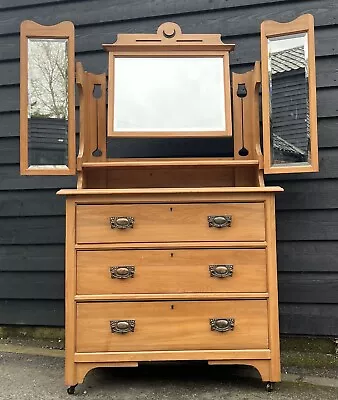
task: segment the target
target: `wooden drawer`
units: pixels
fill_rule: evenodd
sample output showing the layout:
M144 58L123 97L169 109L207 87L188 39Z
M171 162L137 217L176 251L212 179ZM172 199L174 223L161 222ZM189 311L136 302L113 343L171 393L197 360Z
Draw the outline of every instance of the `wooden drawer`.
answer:
M227 301L173 301L151 302L79 303L77 307L76 351L81 352L138 351L168 350L247 349L264 349L268 347L267 300L245 300ZM211 319L234 319L234 329L224 332L220 332L212 329ZM134 330L127 333L120 333L112 332L125 327L125 321L129 321L127 327ZM226 324L217 322L217 329L224 328ZM133 329L133 320L135 324Z
M217 292L263 292L267 291L266 276L266 255L264 249L217 249L175 250L132 250L124 251L116 250L94 251L77 251L77 294L145 293Z
M198 241L265 241L265 230L264 203L222 203L198 204L181 204L103 205L78 205L76 216L76 237L78 243L110 243L133 242L175 242ZM130 217L134 219L133 228L120 229L111 227L111 217ZM209 226L208 216L231 216L231 226L219 228Z

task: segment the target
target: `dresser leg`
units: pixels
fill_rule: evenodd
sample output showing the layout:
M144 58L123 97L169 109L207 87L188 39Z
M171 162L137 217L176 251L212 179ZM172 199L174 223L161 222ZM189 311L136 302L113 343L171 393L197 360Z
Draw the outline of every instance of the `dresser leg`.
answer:
M77 386L77 384L70 386L67 388L67 392L69 395L73 395L75 393L75 389Z

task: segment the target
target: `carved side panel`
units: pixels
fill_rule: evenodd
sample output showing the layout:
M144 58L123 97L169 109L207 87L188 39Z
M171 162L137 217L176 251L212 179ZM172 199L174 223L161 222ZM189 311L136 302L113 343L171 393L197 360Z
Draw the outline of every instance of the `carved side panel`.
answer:
M106 73L97 75L84 71L82 65L79 61L76 65L76 81L79 89L80 97L80 146L77 166L79 171L83 162L98 162L106 160Z

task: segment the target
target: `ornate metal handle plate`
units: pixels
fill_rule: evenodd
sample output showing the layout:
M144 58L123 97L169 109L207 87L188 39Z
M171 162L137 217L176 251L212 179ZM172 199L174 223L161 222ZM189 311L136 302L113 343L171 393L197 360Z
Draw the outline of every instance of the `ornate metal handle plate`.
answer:
M135 266L132 266L127 265L123 266L114 266L110 267L111 278L114 279L123 279L134 278L135 270Z
M212 331L223 332L227 332L233 330L234 330L235 323L235 319L231 318L222 318L220 319L210 319L211 332Z
M214 265L209 265L210 278L211 277L221 278L232 277L233 273L233 265L229 264L218 264Z
M111 333L123 334L131 332L134 332L136 322L134 321L136 320L111 320L110 322Z
M219 215L217 216L208 216L208 221L209 227L222 228L227 227L231 227L232 219L232 215Z
M112 216L114 217L110 217L110 221L111 229L116 229L114 228L121 229L133 228L134 224L134 220L135 221L133 217L125 216Z

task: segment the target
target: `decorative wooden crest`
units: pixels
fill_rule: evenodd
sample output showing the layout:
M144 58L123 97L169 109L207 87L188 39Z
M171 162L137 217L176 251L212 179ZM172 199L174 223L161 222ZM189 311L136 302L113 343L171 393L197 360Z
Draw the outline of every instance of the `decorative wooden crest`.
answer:
M103 44L103 46L107 51L127 49L132 50L136 46L139 50L140 46L144 47L169 46L173 48L177 47L183 50L188 50L197 49L203 45L207 45L209 50L213 50L232 51L234 48L234 44L224 44L221 40L221 34L183 34L179 25L172 22L167 22L160 25L157 30L156 34L118 34L116 43L110 44Z

